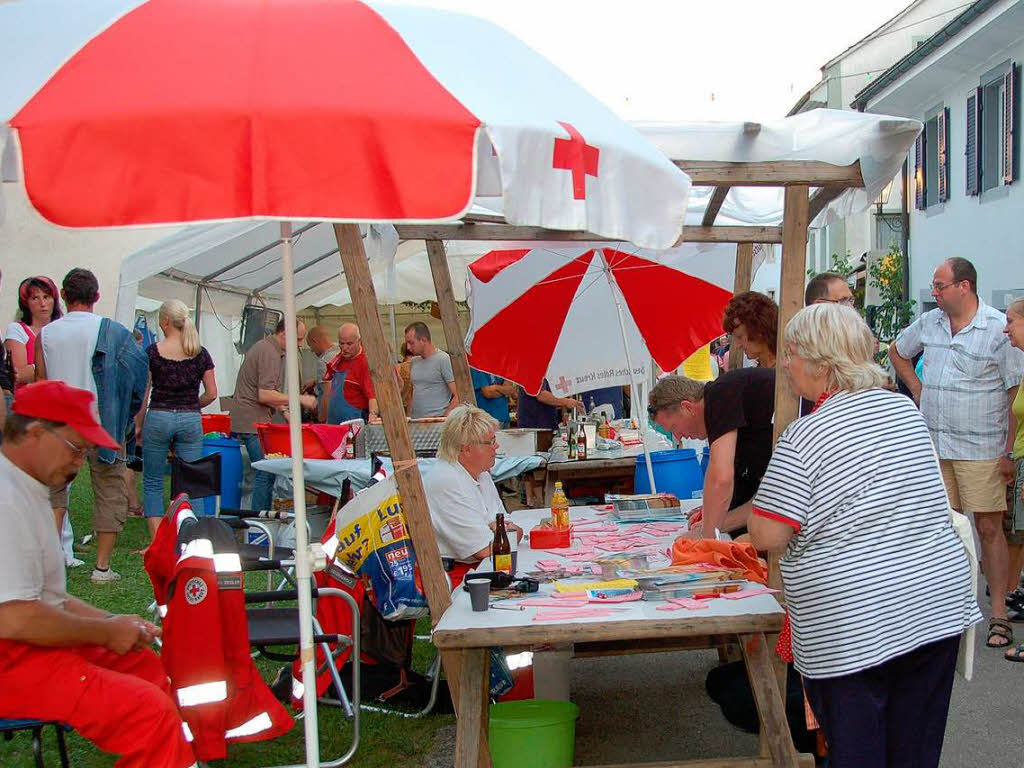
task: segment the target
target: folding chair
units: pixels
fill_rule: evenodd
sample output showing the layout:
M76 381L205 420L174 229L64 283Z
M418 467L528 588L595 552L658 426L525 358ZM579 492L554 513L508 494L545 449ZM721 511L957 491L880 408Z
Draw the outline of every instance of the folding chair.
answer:
M29 730L32 735L32 745L34 761L37 768L44 768L44 764L42 752L42 731L47 726L53 726L56 734L59 757L62 768L69 768L69 763L64 734L72 729L68 726L57 722L28 719L0 719L0 731L5 741L10 741L18 731Z

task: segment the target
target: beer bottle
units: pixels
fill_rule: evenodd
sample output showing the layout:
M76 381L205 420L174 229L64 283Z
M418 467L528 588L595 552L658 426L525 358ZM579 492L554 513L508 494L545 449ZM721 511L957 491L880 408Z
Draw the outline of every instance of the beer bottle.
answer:
M512 575L511 548L505 526L504 518L504 514L497 512L494 533L494 537L492 545L492 559L495 572L503 572Z
M577 437L571 427L568 429L567 446L567 454L569 459L572 460L576 458L576 443Z
M586 460L587 456L587 444L585 430L582 423L578 429L577 438L576 460Z
M565 529L570 527L569 516L569 506L567 498L563 490L561 481L556 481L551 503L552 515L554 527L560 529Z

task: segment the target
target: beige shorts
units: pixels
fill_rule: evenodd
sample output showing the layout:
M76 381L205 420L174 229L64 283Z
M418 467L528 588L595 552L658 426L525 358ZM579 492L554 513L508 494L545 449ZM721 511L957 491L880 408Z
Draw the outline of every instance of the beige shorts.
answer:
M69 499L70 483L50 487L50 506L54 509L67 509L69 505Z
M129 503L126 487L127 465L122 462L106 464L93 457L89 463L94 502L92 529L99 533L121 533L128 515Z
M940 460L940 467L951 505L954 509L967 513L1005 512L1007 508L1006 499L1006 482L999 470L999 458L989 460Z

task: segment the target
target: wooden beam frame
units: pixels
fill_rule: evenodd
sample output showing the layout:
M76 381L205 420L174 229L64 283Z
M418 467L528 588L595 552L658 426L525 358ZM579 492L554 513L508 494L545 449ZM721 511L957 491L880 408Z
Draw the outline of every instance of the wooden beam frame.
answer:
M396 225L397 232L401 240L530 241L577 242L621 242L586 232L548 229L537 227L492 223L456 222L450 224ZM756 243L782 243L782 228L778 226L684 226L683 242Z
M731 187L726 185L715 187L714 191L709 201L703 217L702 224L703 227L709 227L713 226L716 219Z
M708 161L674 160L675 165L688 174L695 186L792 186L813 186L840 185L844 187L864 187L859 162L846 166L840 166L814 161L726 162Z
M444 244L438 240L426 240L426 247L442 323L454 374L457 394L461 403L477 405L457 311Z
M753 244L743 243L737 245L734 284L734 295L749 291L752 279ZM729 370L735 370L742 366L743 354L740 348L730 344L729 357Z

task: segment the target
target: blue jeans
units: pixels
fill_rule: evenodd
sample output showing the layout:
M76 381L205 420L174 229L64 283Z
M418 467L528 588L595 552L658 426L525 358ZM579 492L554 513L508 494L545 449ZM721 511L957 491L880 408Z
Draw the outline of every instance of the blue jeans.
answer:
M250 506L252 510L258 511L269 510L272 506L272 500L275 478L273 474L253 469L253 484L252 497ZM264 459L264 453L257 434L253 433L233 433L232 437L238 440L245 448L251 464Z
M164 515L164 482L168 452L172 447L176 457L188 461L195 461L201 458L203 437L200 412L196 411L174 411L150 409L147 413L144 424L142 453L143 461L143 510L146 517L158 517Z

